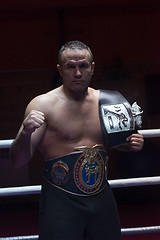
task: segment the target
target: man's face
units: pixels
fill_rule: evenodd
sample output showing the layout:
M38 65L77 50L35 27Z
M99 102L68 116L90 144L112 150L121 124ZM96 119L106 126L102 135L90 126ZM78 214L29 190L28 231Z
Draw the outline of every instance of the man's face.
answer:
M72 49L67 49L63 51L63 52L61 60L61 65L58 64L57 67L62 78L64 87L66 87L71 90L73 91L82 90L86 90L89 84L94 71L94 67L95 63L93 61L91 64L91 58L89 52L86 50L81 50L77 49L71 50Z

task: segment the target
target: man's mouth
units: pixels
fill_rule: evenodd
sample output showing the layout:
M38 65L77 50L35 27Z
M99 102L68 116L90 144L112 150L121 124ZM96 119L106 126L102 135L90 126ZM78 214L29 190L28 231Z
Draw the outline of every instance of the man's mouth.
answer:
M81 79L74 79L73 82L79 84L83 82L83 80Z

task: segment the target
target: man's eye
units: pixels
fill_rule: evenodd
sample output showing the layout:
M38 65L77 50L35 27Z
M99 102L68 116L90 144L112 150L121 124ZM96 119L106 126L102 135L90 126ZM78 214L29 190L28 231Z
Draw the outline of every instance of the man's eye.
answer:
M81 68L88 68L90 66L88 64L84 63L85 64L81 64L80 67Z
M68 70L69 69L73 69L74 67L74 65L67 65Z

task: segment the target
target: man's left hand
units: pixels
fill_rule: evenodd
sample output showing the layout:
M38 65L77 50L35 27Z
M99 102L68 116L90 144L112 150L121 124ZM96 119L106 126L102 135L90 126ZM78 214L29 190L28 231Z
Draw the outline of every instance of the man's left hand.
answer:
M142 150L144 142L144 139L142 135L138 133L137 134L133 134L126 139L127 143L128 146L131 151L135 151L136 152Z

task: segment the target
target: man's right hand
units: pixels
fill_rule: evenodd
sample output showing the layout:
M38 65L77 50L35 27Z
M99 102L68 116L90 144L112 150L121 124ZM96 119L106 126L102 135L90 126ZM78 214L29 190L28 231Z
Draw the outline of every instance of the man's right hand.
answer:
M23 123L23 130L22 130L24 134L30 135L43 124L44 124L45 118L43 113L39 111L35 110L32 110L27 116L24 120Z

